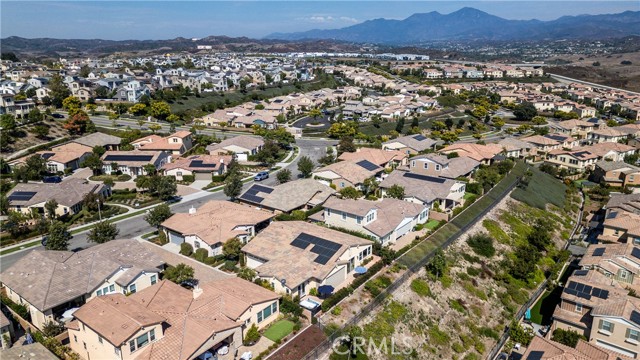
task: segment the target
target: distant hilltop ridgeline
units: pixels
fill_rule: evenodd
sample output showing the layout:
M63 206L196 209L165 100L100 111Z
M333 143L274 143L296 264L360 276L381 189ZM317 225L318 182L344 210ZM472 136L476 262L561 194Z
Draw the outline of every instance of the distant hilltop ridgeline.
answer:
M316 39L337 40L352 42L387 44L417 44L430 41L473 40L549 40L572 39L601 39L614 38L640 34L640 11L627 11L617 14L566 16L551 21L529 20L509 20L472 8L466 7L449 14L434 12L414 14L403 20L375 19L340 29L322 30L315 30L293 33L273 33L264 38L269 39L289 40Z

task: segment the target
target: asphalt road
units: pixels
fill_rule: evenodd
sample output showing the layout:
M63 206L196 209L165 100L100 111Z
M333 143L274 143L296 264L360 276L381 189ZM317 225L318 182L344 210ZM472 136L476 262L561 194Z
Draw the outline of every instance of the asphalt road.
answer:
M307 156L316 162L320 158L326 154L326 147L332 144L336 144L336 141L319 139L298 139L296 142L300 150L300 156L295 160L286 166L292 173L294 179L298 177L297 163L301 156ZM118 238L133 238L155 230L154 228L150 227L144 219L144 213L140 215L123 220L116 223L119 230ZM193 207L197 208L209 200L228 200L222 191L212 193L210 192L202 192L202 196L192 200L187 200L171 205L173 213L188 212L189 208ZM38 246L5 255L0 257L0 271L3 271L29 252L34 249L42 248ZM74 235L69 244L69 249L74 250L79 250L95 245L87 241L87 232ZM274 172L269 178L260 182L269 185L274 185L278 183ZM255 182L251 181L242 187L246 189Z

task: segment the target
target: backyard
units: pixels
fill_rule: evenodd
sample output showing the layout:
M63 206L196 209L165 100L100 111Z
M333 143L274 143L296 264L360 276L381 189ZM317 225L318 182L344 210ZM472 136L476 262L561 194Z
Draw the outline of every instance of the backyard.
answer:
M282 339L293 331L294 326L294 322L284 319L278 321L274 323L264 332L263 336L275 342Z

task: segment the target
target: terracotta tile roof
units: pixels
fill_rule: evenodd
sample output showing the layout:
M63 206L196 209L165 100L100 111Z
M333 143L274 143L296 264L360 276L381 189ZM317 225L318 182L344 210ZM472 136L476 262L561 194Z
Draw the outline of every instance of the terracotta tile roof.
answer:
M90 134L81 137L77 139L73 140L73 142L87 146L92 148L98 146L119 145L122 139L116 136L111 135L98 132Z
M105 161L106 158L111 155L117 155L134 156L143 155L152 156L150 160L146 161L128 160L123 160L115 161L118 165L122 165L130 167L142 167L148 164L155 164L158 158L163 153L160 151L149 151L133 150L131 151L109 151L105 152L101 158L107 165L111 163L110 161Z
M10 205L14 206L18 205L26 207L38 204L43 203L49 200L56 200L59 205L70 207L82 202L85 196L90 193L101 193L105 185L97 183L91 183L84 179L74 178L68 178L60 183L18 183L7 195L8 197L17 192L34 192L35 194L28 200L10 200Z
M607 203L605 207L608 211L614 209L618 209L629 212L640 214L640 194L612 194Z
M588 122L583 120L571 119L573 120L568 120L557 123L556 125L564 129L569 130L573 130L574 128L581 127L594 127L594 124Z
M255 202L248 198L244 198L244 193L240 197L241 201L250 203L257 206L287 212L303 207L308 204L311 206L322 204L329 197L337 191L313 179L302 179L300 180L292 181L272 187L260 184L259 187L251 186L247 191L265 188L272 191L269 193L262 191L256 192L257 196L264 199L260 202Z
M148 251L154 254L167 264L175 266L181 263L188 265L194 269L194 278L202 282L217 280L230 277L231 275L222 271L202 263L192 258L179 254L174 253L167 250L158 245L143 240L141 243L146 249Z
M217 150L224 150L229 147L236 146L248 150L252 150L264 145L264 140L258 137L245 135L238 136L223 140L219 143L207 146L206 150L210 152Z
M244 235L249 233L239 227L251 225L253 226L269 220L275 216L274 214L248 206L226 201L213 200L206 203L196 210L196 214L182 213L175 214L161 224L164 227L185 235L196 235L209 245L213 245L223 243L239 235Z
M361 160L367 160L375 164L380 166L384 166L391 161L395 161L400 162L408 156L404 153L396 150L385 150L373 148L358 148L356 152L344 152L337 158L341 160L348 161L357 162Z
M522 141L525 141L533 144L547 146L554 146L562 144L560 142L553 139L548 138L544 136L538 135L533 135L535 136L525 137L527 138L522 138Z
M400 143L418 152L432 148L433 148L436 143L436 141L427 137L423 136L413 135L406 135L408 136L399 137L395 139L390 140L382 144L385 145L395 143Z
M631 359L627 357L596 346L581 339L578 342L575 349L557 342L543 338L539 336L535 336L521 358L523 360L626 360Z
M162 170L182 169L192 171L212 172L219 171L221 165L227 166L232 161L233 157L229 155L193 155L185 158L177 158L171 163L167 163L162 166Z
M382 188L389 188L394 185L398 185L404 188L405 197L414 197L424 202L430 203L438 199L447 199L451 193L451 190L457 182L454 180L428 176L411 176L412 173L405 171L395 170L385 178L379 185Z
M635 151L634 147L624 144L608 142L599 143L574 149L574 150L579 151L588 151L591 153L595 154L600 157L607 155L611 151L622 153L631 151Z
M491 159L495 156L503 151L502 145L494 144L489 144L483 145L477 144L461 143L450 145L441 150L442 153L446 153L457 152L460 157L469 157L477 161L482 161Z
M330 229L300 221L287 221L285 222L273 222L242 249L246 253L250 254L267 261L267 262L257 267L256 271L262 276L273 276L280 280L285 279L288 287L292 288L311 278L322 280L331 272L336 265L338 258L352 247L371 244L371 241ZM311 246L306 249L301 249L290 244L295 238L303 233L329 240L341 246L324 265L313 261L318 255L310 251Z
M323 167L314 171L314 174L318 174L320 177L324 173L331 172L355 185L363 183L366 179L371 177L383 170L381 167L377 166L370 170L360 165L353 161L341 161Z
M130 271L139 274L142 270L159 272L164 263L162 259L147 250L137 240L113 240L75 253L66 251L34 250L30 252L2 273L2 283L7 286L41 311L49 309L89 293L113 275L121 268L127 269L125 273Z

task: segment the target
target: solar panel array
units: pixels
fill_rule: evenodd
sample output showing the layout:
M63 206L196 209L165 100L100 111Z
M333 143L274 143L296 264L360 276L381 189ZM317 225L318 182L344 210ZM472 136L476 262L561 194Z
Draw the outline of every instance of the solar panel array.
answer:
M576 276L586 276L588 274L588 270L577 270L575 271L574 271L573 275Z
M31 199L36 193L37 192L30 192L16 191L9 195L7 199L10 201L27 201Z
M335 254L341 247L340 244L305 233L301 233L289 244L291 245L304 250L308 248L309 245L314 245L310 251L318 255L313 261L324 266Z
M606 248L595 248L592 254L594 256L603 256L605 252Z
M570 281L568 285L565 287L564 292L575 296L589 300L592 296L603 299L608 299L609 291L580 283L572 281Z
M108 162L111 161L115 162L122 161L127 161L146 162L150 161L153 157L153 155L107 155L104 160L104 161Z
M640 259L640 249L635 247L632 250L631 255L638 259Z
M46 160L55 155L55 153L45 153L41 154L41 157Z
M218 164L214 163L206 163L206 164L201 160L192 160L189 165L189 167L206 168L216 168Z
M413 138L418 141L422 141L428 139L424 136L419 134L417 136L416 134Z
M420 180L422 180L437 183L443 183L447 180L443 178L429 176L425 175L417 174L409 172L405 172L403 176L404 177Z
M367 160L362 160L356 163L356 164L360 166L369 171L373 171L379 168L379 166Z
M244 193L240 196L240 200L241 199L254 203L260 204L265 198L256 195L260 192L270 194L274 189L259 185L256 184L252 186Z

